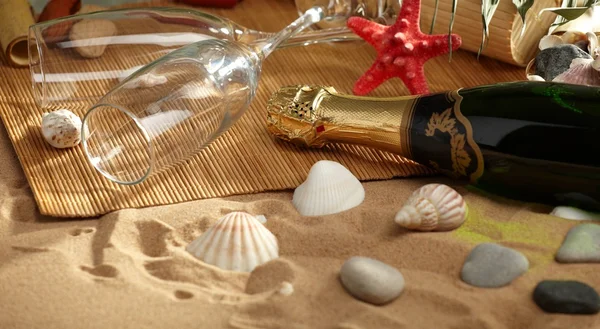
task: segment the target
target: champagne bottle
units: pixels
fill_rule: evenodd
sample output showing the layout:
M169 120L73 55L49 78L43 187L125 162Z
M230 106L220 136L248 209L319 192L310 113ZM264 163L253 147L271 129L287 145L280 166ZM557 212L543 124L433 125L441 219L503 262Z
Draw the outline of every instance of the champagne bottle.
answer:
M468 180L474 186L489 192L524 201L571 205L600 211L600 87L554 83L522 81L475 87L427 95L387 98L360 97L340 94L330 87L304 85L284 87L274 93L268 103L267 128L273 135L300 145L311 147L321 147L329 143L346 143L363 145L395 153L437 170L454 178Z

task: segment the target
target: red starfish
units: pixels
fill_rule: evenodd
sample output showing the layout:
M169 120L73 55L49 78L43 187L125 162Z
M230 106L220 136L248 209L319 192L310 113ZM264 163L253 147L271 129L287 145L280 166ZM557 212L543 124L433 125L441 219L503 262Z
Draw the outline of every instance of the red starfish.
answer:
M420 12L420 0L404 0L396 22L390 26L381 25L359 17L348 18L347 25L351 30L370 44L377 50L378 56L371 68L356 82L353 92L358 95L364 95L376 88L385 81L393 77L400 77L412 94L425 94L430 93L425 78L423 66L429 59L445 54L449 52L448 35L429 35L422 33L419 26ZM458 49L462 42L460 36L451 33L453 51Z

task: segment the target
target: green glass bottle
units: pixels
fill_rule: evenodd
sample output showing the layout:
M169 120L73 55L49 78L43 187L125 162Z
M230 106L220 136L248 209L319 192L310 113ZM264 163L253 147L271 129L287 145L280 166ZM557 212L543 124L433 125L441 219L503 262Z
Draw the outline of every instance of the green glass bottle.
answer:
M468 88L428 95L387 98L360 97L339 94L333 88L316 86L293 86L281 88L268 101L267 129L276 136L303 146L321 147L329 143L346 143L363 145L399 154L455 178L469 180L472 185L490 192L520 200L569 205L600 211L600 87L553 83L523 81Z

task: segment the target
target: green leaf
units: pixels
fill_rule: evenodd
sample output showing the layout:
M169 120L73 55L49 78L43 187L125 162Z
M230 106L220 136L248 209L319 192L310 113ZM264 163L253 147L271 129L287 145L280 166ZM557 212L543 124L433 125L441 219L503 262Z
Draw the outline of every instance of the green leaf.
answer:
M455 16L457 8L457 4L458 0L452 0L452 4L451 17L449 25L448 41L449 47L449 61L451 61L452 57L452 37L451 35L455 18Z
M560 26L565 24L582 16L590 7L595 6L600 4L600 0L586 0L582 6L578 6L578 0L563 0L561 7L557 7L547 8L541 10L538 15L540 15L546 12L553 12L559 16L555 22L552 26Z
M598 4L600 4L600 0L588 0L584 3L584 7L589 7L587 8L594 6Z
M530 9L534 2L534 0L512 0L513 4L515 5L523 23L521 31L521 36L522 36L525 30L526 26L526 14L529 9Z
M482 20L483 26L482 41L478 53L477 57L479 58L480 54L487 45L489 38L489 25L498 6L500 0L482 0Z
M549 8L541 9L540 14L541 14L545 12L552 12L560 16L564 19L568 21L574 20L578 18L584 14L589 8L587 7L572 7L568 8L558 7L553 7Z
M439 1L440 0L435 0L435 7L432 19L430 30L430 34L433 34L434 27L438 11Z

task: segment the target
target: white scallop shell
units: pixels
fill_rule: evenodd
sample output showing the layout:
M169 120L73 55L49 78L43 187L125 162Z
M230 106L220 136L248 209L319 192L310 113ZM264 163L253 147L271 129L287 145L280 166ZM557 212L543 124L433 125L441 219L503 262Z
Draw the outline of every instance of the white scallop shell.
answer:
M73 147L79 144L80 140L82 121L77 115L65 109L61 109L53 112L43 114L41 126L42 135L49 144L56 148L64 148Z
M594 60L590 59L585 59L577 58L572 61L570 68L556 77L551 81L555 82L559 82L566 83L583 85L600 86L600 71L596 70L593 66Z
M413 192L402 208L395 216L395 222L401 226L410 229L422 231L446 231L454 229L458 227L465 221L468 211L466 203L460 194L450 187L442 184L427 184Z
M311 168L305 181L295 189L293 196L293 204L301 215L306 216L314 216L327 215L341 212L355 207L359 205L363 202L365 195L364 188L358 179L346 168L337 162L325 160L322 160L315 163Z
M591 212L583 210L578 208L566 206L557 206L551 211L550 215L566 219L575 220L600 220L600 213Z
M256 267L278 257L279 253L277 238L254 216L244 212L232 212L218 220L217 223L188 245L186 249L189 253L204 262L226 270L245 272L250 272Z
M563 39L559 36L555 35L544 35L540 40L539 45L539 49L542 50L553 47L559 45L564 44L564 43Z

